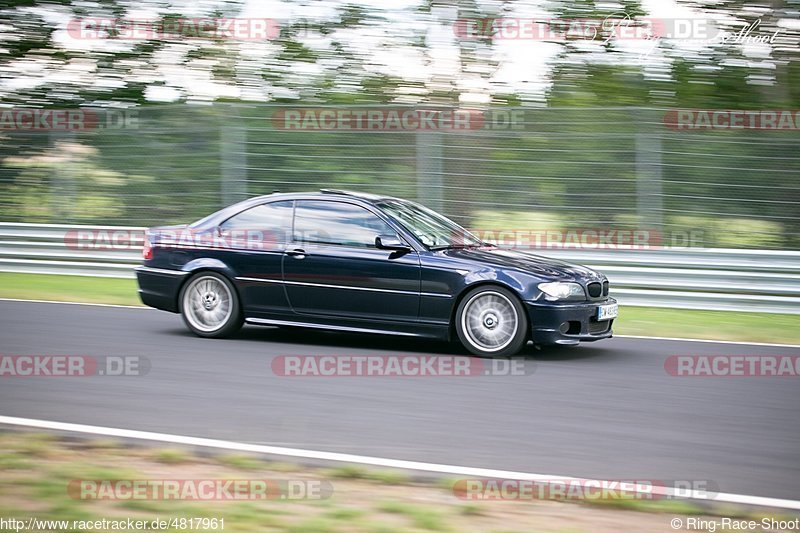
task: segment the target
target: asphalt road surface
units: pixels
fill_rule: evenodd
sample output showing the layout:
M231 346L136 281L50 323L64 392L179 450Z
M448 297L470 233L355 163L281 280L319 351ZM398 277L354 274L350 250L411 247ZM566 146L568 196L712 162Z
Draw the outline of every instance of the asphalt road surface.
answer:
M673 377L663 369L669 355L799 355L800 349L788 348L618 338L578 347L525 351L525 375L454 377L283 377L272 372L272 359L284 355L451 355L459 352L447 344L411 339L246 327L233 340L204 340L187 333L179 316L154 310L0 301L0 354L31 355L143 356L152 365L146 376L0 378L0 415L50 420L417 461L599 479L654 480L709 480L723 492L792 499L800 498L800 378L753 377L745 378Z

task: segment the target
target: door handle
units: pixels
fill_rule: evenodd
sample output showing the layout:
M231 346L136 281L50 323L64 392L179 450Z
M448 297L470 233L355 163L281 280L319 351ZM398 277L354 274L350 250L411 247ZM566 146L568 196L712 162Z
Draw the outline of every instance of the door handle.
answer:
M304 249L295 249L293 250L289 250L285 252L285 255L292 257L296 259L304 259L307 255Z

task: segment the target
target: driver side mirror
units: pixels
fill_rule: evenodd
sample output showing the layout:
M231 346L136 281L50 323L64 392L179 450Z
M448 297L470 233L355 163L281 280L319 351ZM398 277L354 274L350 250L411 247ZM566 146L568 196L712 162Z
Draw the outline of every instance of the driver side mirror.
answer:
M409 251L412 249L407 245L396 235L379 235L375 237L375 245L377 249L400 251Z

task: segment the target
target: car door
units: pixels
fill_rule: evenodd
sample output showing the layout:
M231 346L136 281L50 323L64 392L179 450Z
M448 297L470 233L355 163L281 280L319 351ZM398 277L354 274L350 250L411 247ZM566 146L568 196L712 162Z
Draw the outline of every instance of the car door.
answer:
M379 235L398 234L388 223L363 206L344 200L296 200L292 239L283 258L283 277L286 291L291 308L298 314L379 320L395 320L412 321L418 318L420 294L420 264L417 252L377 249L374 238Z
M250 208L231 217L220 225L215 239L223 252L222 260L236 275L235 281L241 297L243 306L247 316L256 316L273 313L291 313L282 283L282 261L285 248L291 232L293 200L264 203Z

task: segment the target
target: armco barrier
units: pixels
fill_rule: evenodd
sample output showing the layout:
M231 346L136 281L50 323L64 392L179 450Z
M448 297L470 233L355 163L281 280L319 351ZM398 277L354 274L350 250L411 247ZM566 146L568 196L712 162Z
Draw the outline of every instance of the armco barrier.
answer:
M598 269L607 275L611 283L611 294L625 305L696 309L730 310L800 314L800 251L781 251L689 248L650 250L619 249L615 250L567 249L543 249L536 253ZM133 268L142 261L137 242L143 242L144 228L128 227L109 227L43 224L0 223L0 271L12 272L134 278ZM93 249L81 249L67 242L81 230L89 232L107 231L109 245ZM134 245L120 245L116 250L113 231L121 231Z

